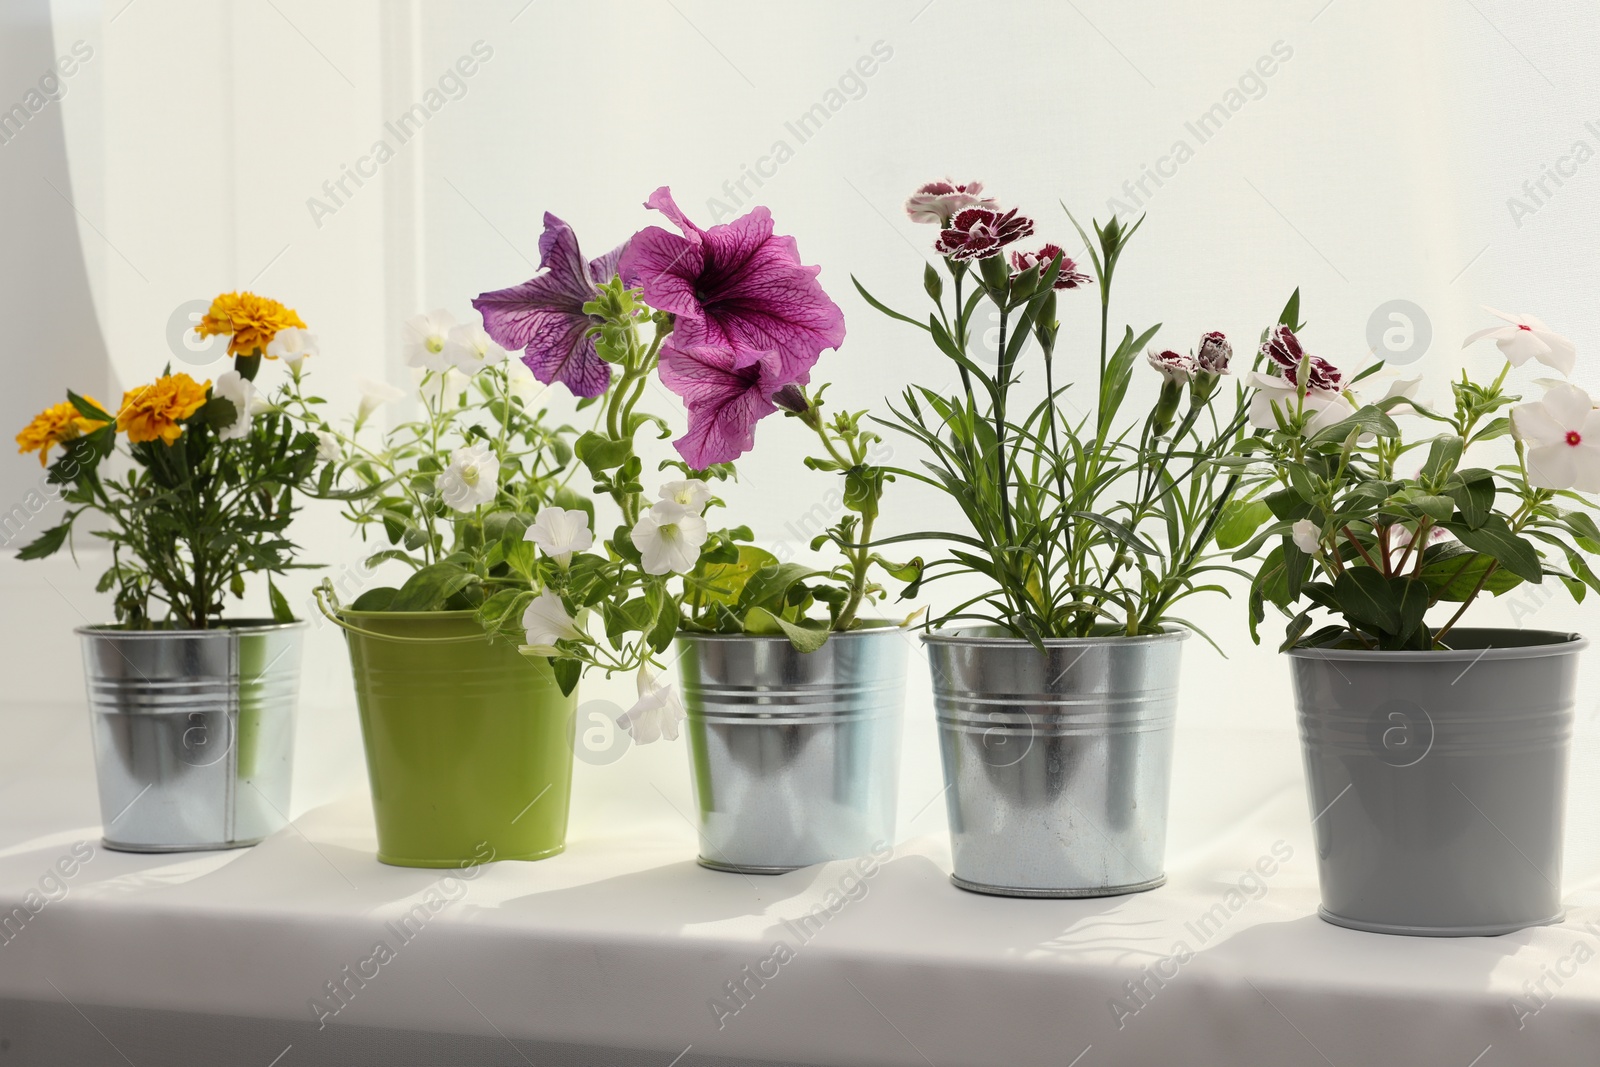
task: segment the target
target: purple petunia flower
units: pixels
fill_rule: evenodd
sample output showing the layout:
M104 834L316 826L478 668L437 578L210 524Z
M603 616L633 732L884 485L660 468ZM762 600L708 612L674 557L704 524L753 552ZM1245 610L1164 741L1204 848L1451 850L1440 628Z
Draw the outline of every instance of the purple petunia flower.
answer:
M611 369L596 353L593 337L587 331L598 322L583 312L583 304L593 299L598 287L615 277L626 244L594 260L584 262L576 236L568 224L548 212L544 216L545 229L539 241L541 256L540 275L512 288L483 293L471 302L483 318L484 329L496 343L509 350L525 349L523 360L538 380L546 384L560 382L579 398L603 395L610 382Z
M784 381L798 380L814 364L824 349L838 347L845 335L843 314L815 280L821 268L801 265L794 238L774 235L771 214L762 206L731 222L701 229L682 214L665 185L654 192L645 206L663 212L682 232L681 236L652 225L633 236L619 266L626 285L641 287L648 306L677 316L667 350L711 347L731 353L735 368L745 368L775 353Z
M741 356L724 346L674 346L663 351L658 369L663 383L686 402L689 421L688 432L673 443L686 462L697 471L719 462L730 462L752 447L755 423L778 410L772 396L797 380L784 374L784 361L777 351L754 353L754 362L748 362L749 352Z

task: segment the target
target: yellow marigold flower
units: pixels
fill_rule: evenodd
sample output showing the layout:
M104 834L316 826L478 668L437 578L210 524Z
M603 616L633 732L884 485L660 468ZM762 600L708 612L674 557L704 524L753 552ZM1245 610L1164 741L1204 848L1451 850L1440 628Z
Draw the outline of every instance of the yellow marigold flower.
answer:
M20 454L37 451L41 466L47 465L49 449L54 445L67 443L106 424L102 421L83 417L71 402L67 401L50 407L39 414L16 436ZM84 397L97 408L104 408L93 397Z
M295 311L274 300L245 291L219 295L195 330L200 337L230 335L229 354L235 356L250 356L258 350L264 354L278 332L289 327L305 329L306 325Z
M141 443L160 439L170 445L182 435L181 422L195 413L206 401L210 382L197 383L184 372L162 377L152 384L142 388L125 392L117 418L118 429L126 433L130 443Z

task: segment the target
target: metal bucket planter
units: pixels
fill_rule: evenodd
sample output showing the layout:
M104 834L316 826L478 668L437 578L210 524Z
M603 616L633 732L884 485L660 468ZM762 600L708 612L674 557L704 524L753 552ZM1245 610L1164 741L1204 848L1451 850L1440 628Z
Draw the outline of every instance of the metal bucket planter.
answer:
M908 639L899 629L869 629L835 634L815 653L798 653L785 637L679 634L680 666L701 845L700 863L708 868L745 873L781 873L819 862L862 855L878 843L893 841Z
M1044 653L994 627L924 635L932 672L954 864L953 883L966 890L1018 897L1095 897L1143 891L1162 885L1174 719L1184 629L1148 636L1047 640Z
M471 611L375 612L340 609L336 621L345 629L351 658L375 815L379 861L403 867L450 867L505 859L538 860L564 850L570 797L576 693L564 697L546 660L527 658L506 642L489 640Z
M1451 635L1452 651L1408 652L1296 649L1290 655L1319 867L1323 918L1330 923L1371 932L1433 936L1494 935L1562 919L1560 886L1565 798L1578 658L1588 641L1574 634L1498 629L1457 629Z
M142 853L236 848L252 845L286 824L290 801L295 711L305 624L242 620L210 630L131 630L112 625L78 628L82 641L105 846Z

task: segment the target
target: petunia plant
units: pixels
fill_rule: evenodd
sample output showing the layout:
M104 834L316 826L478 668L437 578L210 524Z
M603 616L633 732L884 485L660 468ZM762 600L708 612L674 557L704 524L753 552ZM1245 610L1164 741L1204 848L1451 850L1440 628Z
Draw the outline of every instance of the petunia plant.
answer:
M43 558L71 545L74 529L85 514L98 513L107 520L90 534L110 546L111 561L97 588L113 594L116 622L128 628L208 629L223 625L228 596L243 598L249 574L265 574L273 618L290 622L293 613L272 579L295 566L296 547L286 536L300 495L313 491L318 441L286 414L290 405L312 411L318 402L299 393L305 358L316 353L316 340L293 310L253 293L230 293L217 297L196 331L202 336L227 336L232 368L205 382L166 369L154 382L127 391L113 413L91 397L68 391L67 401L44 410L16 437L21 452L36 452L66 505L64 520L18 552L21 559ZM291 375L269 394L255 384L264 360L281 361ZM52 448L62 453L51 463Z
M920 443L929 455L924 469L895 472L948 493L966 519L966 531L922 531L878 542L929 539L949 545L948 555L927 563L928 583L976 577L978 590L965 594L934 623L978 622L1039 645L1044 639L1156 633L1172 623L1189 624L1174 611L1187 597L1221 590L1208 575L1231 568L1216 552L1216 537L1229 532L1237 480L1213 461L1230 452L1248 431L1248 389L1235 386L1227 403L1220 395L1232 348L1221 332L1207 332L1192 352L1145 350L1160 328L1111 330L1110 292L1117 265L1138 225L1113 219L1088 234L1078 228L1094 270L1091 277L1056 244L1021 246L1035 231L1034 221L984 195L981 184L942 181L920 187L905 204L910 219L940 228L933 245L943 270L929 263L921 281L933 308L925 319L892 309L856 281L859 293L876 309L923 332L952 374L948 387L914 383L903 391L888 424ZM1098 286L1099 352L1070 358L1061 346L1060 310ZM1160 377L1155 403L1129 417L1125 410L1135 372L1143 364ZM988 323L999 324L991 357L982 350Z
M644 205L663 214L675 229L647 226L605 257L586 259L570 226L546 213L539 274L518 286L482 294L474 303L490 336L508 349L522 349L523 360L541 382L564 384L594 416L594 426L577 436L573 452L616 513L610 537L564 551L570 540L541 547L550 567L546 580L493 603L495 628L511 634L520 626L528 653L551 656L565 685L587 668L638 671L640 701L621 721L639 740L676 735L677 698L654 674L679 627L747 627L765 633L795 632L802 643L814 640L815 624L801 621L798 601L850 604L852 592L799 595L796 571L770 576L781 585L759 613L712 610L714 600L731 609L763 565L748 528L712 532L705 518L719 483L734 476L733 461L753 447L756 424L779 411L782 397L801 397L822 351L839 346L845 334L842 314L817 281L819 268L801 263L794 239L776 234L770 212L762 206L731 222L702 228L686 216L663 186ZM642 403L651 391L673 393L685 407L688 430L673 442L679 458L659 463L651 490L636 443L641 430L671 437L666 421ZM848 628L860 617L854 608L831 619ZM853 420L849 433L865 447ZM855 606L869 593L863 580Z
M348 607L360 611L417 612L488 609L500 593L523 590L539 580L537 539L559 528L557 518L569 515L586 526L593 505L565 484L574 468L568 429L550 425L539 402L545 390L476 324L457 324L446 310L411 317L405 324L403 351L415 377L419 415L383 430L372 427L372 417L382 405L405 398L407 392L383 383L364 382L358 409L345 420L330 423L308 406L294 410L315 431L320 461L318 491L344 498L347 518L380 546L367 557L368 566L396 560L410 570L401 585L366 588Z
M1398 383L1370 405L1356 401L1337 366L1304 350L1292 319L1273 331L1262 347L1265 371L1254 417L1260 429L1234 462L1248 473L1248 505L1262 529L1237 552L1240 560L1264 553L1252 586L1250 608L1253 637L1269 601L1290 617L1283 645L1425 651L1452 647L1452 634L1478 598L1554 577L1579 601L1600 584L1587 557L1600 552L1600 533L1591 514L1600 484L1600 416L1587 392L1565 381L1546 381L1543 400L1523 404L1505 388L1510 369L1535 359L1565 375L1573 369L1575 346L1534 318L1493 312L1510 324L1475 332L1467 344L1492 336L1507 360L1492 382L1484 386L1465 373L1451 385L1451 405L1437 411L1415 399L1415 382ZM1396 416L1425 432L1405 434ZM1351 384L1380 370L1381 363L1351 380Z

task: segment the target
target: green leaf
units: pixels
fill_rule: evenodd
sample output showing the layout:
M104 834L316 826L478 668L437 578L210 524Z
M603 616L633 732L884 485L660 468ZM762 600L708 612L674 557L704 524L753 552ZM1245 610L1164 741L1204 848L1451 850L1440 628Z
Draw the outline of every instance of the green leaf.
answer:
M71 522L69 521L47 530L38 538L18 551L17 560L29 560L45 558L60 550L71 531Z
M573 452L597 479L601 478L604 471L622 466L633 454L631 441L611 439L593 431L586 431L576 441Z
M238 409L233 401L223 397L213 396L201 407L199 414L205 423L214 431L219 431L233 424L238 419Z
M1440 481L1453 473L1460 460L1465 442L1458 435L1446 434L1433 439L1428 456L1421 469L1419 476L1422 482L1435 487Z
M1074 517L1083 519L1101 527L1109 532L1122 543L1142 554L1156 554L1157 549L1146 542L1124 524L1097 513L1086 511L1074 511L1069 513Z
M391 604L399 590L389 587L375 587L364 592L350 605L350 609L356 611L384 611L389 610Z
M764 607L781 607L785 602L792 587L798 582L823 573L805 565L791 562L770 565L759 570L748 579L738 603L745 608Z
M1272 509L1266 502L1259 500L1234 500L1225 505L1215 529L1215 538L1218 548L1226 550L1236 548L1248 542L1258 528L1273 517Z
M711 564L703 567L703 576L708 586L701 598L704 602L722 604L730 607L738 603L748 582L759 571L778 565L778 559L768 551L752 545L737 545L737 562Z
M1477 589L1485 574L1496 562L1494 557L1473 551L1457 544L1435 546L1443 550L1429 555L1421 573L1421 578L1438 600L1448 602L1464 602ZM1522 584L1524 579L1507 569L1499 567L1490 574L1482 590L1496 596Z
M782 634L788 637L793 647L799 652L810 653L819 649L828 641L829 631L821 623L809 623L799 624L790 622L761 607L754 607L747 612L744 619L745 633L760 635L773 635Z
M576 688L581 677L583 665L580 660L568 657L550 658L549 662L563 695L570 695Z
M925 325L917 320L893 310L879 301L868 292L853 274L851 279L857 290L869 305L892 318L909 323L920 328L926 329Z
M453 563L436 563L422 568L413 574L398 591L386 610L395 611L439 611L453 596L478 580L476 575Z
M1389 416L1376 406L1367 405L1341 421L1320 431L1309 439L1308 444L1313 448L1342 443L1355 429L1381 437L1390 438L1400 437L1399 428Z
M1462 520L1469 528L1476 529L1482 527L1492 513L1496 490L1491 472L1468 470L1457 474L1461 481L1452 484L1444 490L1460 511ZM1482 477L1467 478L1468 475L1482 475Z
M1351 619L1391 634L1399 632L1402 626L1401 600L1404 593L1404 580L1386 578L1379 572L1369 567L1352 567L1342 572L1334 582L1333 591L1341 613Z
M69 400L80 414L89 419L96 421L110 423L115 421L115 417L107 413L96 404L68 389L67 395Z
M1449 522L1441 524L1467 547L1495 558L1501 565L1524 579L1537 584L1543 580L1543 570L1538 552L1528 540L1512 532L1504 518L1493 514L1481 527L1474 529L1462 522Z
M287 600L269 575L268 580L268 595L274 621L280 623L295 622L295 616Z

